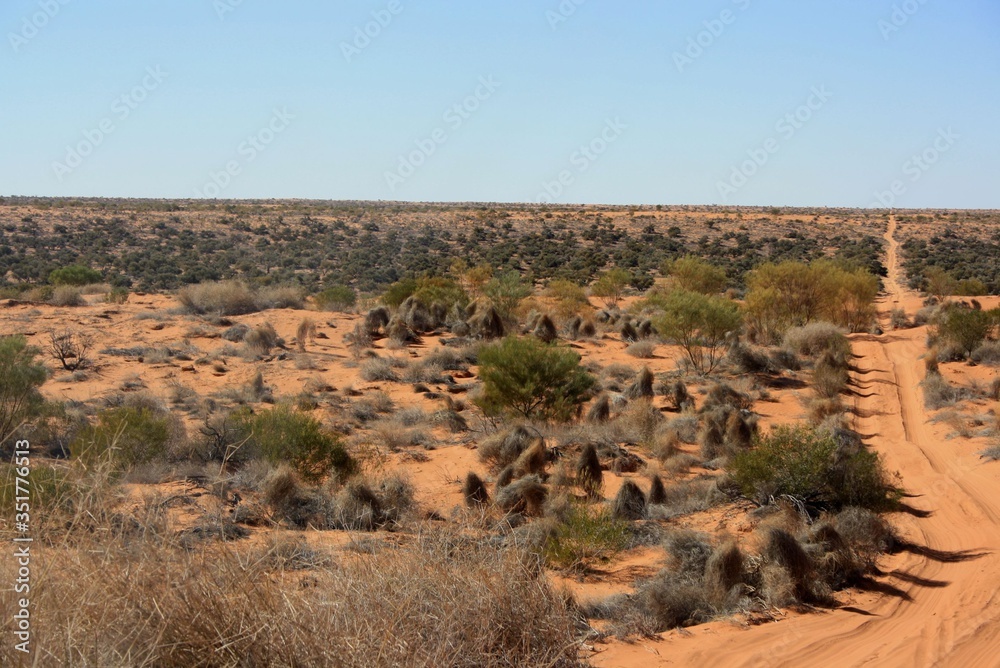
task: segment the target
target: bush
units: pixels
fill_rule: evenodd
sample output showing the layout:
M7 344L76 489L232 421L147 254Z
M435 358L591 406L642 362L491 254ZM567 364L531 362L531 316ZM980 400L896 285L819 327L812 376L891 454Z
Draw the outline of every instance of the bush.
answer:
M101 273L88 267L80 265L73 265L61 268L52 271L49 276L49 281L52 285L59 286L81 286L98 283L102 282L103 278Z
M357 295L353 288L342 285L333 285L328 287L314 296L315 303L321 310L338 311L343 311L355 306L357 299Z
M242 409L235 414L235 429L245 441L245 446L249 451L248 457L260 456L274 464L288 463L306 482L317 482L332 472L342 479L354 472L354 464L339 438L323 430L322 425L314 418L294 411L286 406L279 406L254 415L249 409Z
M59 362L63 369L69 371L75 371L88 368L91 364L89 353L94 341L91 336L70 330L66 330L60 333L50 332L50 343L49 352L53 359Z
M88 463L110 461L116 469L125 470L154 460L166 454L171 432L168 417L148 407L124 406L104 411L98 415L97 424L83 428L70 445L71 456Z
M589 395L597 380L580 366L580 356L570 349L551 344L546 344L532 337L522 338L511 336L499 344L483 348L479 353L480 377L483 382L483 390L476 403L489 415L494 416L512 412L525 418L539 418L549 420L569 420Z
M28 346L25 336L0 337L0 447L6 446L7 442L21 426L41 413L46 404L38 388L46 381L47 373L44 366L35 361L40 352L37 348Z
M745 496L763 504L773 497L790 496L817 508L839 509L850 505L878 510L889 508L896 497L896 491L890 484L878 455L863 448L841 447L833 435L809 428L781 426L774 429L766 436L758 438L753 449L738 454L731 463L731 475L735 484Z
M572 504L565 517L546 542L543 551L546 560L550 565L561 568L579 567L596 560L607 560L627 547L629 539L628 523L615 517L612 511L605 507L593 510L582 504Z

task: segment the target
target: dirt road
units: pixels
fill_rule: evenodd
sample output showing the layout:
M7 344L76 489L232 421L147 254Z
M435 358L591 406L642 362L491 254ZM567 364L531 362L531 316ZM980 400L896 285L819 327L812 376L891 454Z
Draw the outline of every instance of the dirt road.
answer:
M895 514L891 520L915 547L880 561L886 576L879 579L882 591L876 595L862 594L854 604L834 610L794 616L778 623L743 629L731 623L716 623L670 634L663 642L642 642L626 647L614 647L593 661L601 666L859 666L954 666L962 668L1000 666L1000 464L984 464L968 441L944 439L947 429L929 423L919 386L924 374L925 328L889 332L881 336L859 335L852 338L857 359L856 427L869 445L882 454L888 469L899 472L912 512ZM888 276L880 308L884 316L890 309L915 303L901 282L895 219L891 218L886 236Z

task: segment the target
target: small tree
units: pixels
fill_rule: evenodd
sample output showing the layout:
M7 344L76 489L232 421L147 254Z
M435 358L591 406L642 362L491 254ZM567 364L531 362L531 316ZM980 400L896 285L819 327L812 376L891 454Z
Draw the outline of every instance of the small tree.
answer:
M601 274L592 286L591 291L594 296L600 298L608 308L616 308L624 295L625 290L630 281L631 277L628 271L620 268L615 268Z
M938 333L941 338L956 345L968 356L983 342L995 325L991 313L983 311L958 307L950 307L946 312L938 329Z
M510 413L526 418L539 418L549 420L568 420L587 398L595 384L595 379L580 366L580 357L573 351L555 344L546 344L533 337L519 338L511 335L499 344L485 348L479 354L480 376L483 382L483 392L476 402L488 416L495 416Z
M675 341L683 347L692 365L699 373L706 374L712 372L724 355L728 347L728 336L741 328L741 317L737 305L730 300L719 297L712 297L688 291L677 291L668 295L663 301L664 315L656 320L655 326L658 332L666 339Z
M725 270L694 256L689 255L664 265L663 273L671 277L678 288L689 291L709 295L719 294L724 290L728 282Z
M22 424L41 412L45 404L44 399L38 389L46 379L46 369L34 360L40 351L28 345L26 339L22 336L0 337L0 447L4 444Z
M493 278L483 288L483 293L491 301L502 318L509 321L520 302L532 294L532 287L527 283L523 281L521 275L515 271L510 271Z

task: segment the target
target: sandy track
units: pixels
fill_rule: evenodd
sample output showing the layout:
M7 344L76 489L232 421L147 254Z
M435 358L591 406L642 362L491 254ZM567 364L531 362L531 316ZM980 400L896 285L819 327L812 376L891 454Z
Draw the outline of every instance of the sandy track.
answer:
M857 361L855 412L857 429L884 458L889 470L899 471L912 512L896 514L891 520L914 547L882 560L878 595L863 595L840 609L795 616L779 623L744 629L729 623L716 623L668 635L662 642L615 646L593 659L596 665L612 666L653 665L768 666L839 665L1000 667L1000 465L983 463L974 452L957 441L945 440L941 430L928 422L919 386L923 373L925 329L920 328L874 336L854 336ZM888 275L882 311L902 305L908 292L901 286L894 217L886 233Z

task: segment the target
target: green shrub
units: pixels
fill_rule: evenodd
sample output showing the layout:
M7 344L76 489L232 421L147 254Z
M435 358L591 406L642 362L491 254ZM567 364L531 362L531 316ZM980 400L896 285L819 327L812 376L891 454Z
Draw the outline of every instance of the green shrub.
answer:
M406 278L391 284L386 290L382 297L382 302L391 308L396 308L402 304L406 299L414 294L418 288L417 281L411 278Z
M562 521L554 530L544 545L543 554L548 564L560 568L567 568L581 565L597 560L607 560L627 547L630 535L628 522L615 517L611 510L605 506L595 511L583 504L573 503Z
M492 303L502 320L508 320L512 317L514 312L523 300L532 294L532 286L522 280L521 274L512 270L491 279L483 288L483 293Z
M241 434L248 452L243 457L262 457L274 464L288 463L307 482L318 482L331 472L345 477L354 471L354 464L340 439L334 435L325 431L319 421L309 416L293 411L289 406L279 406L254 414L246 407L233 415L236 433Z
M156 413L148 407L125 406L106 410L98 415L97 424L85 427L70 444L71 456L88 463L111 461L117 469L127 469L139 464L147 463L166 454L171 433L167 417Z
M42 412L45 402L38 388L45 382L47 374L44 366L34 360L40 353L39 349L28 345L25 337L19 335L0 338L0 447L6 446L7 442L24 423Z
M315 295L314 299L318 307L323 310L338 311L342 311L351 308L356 304L357 298L356 292L350 287L342 285L332 285Z
M861 447L842 448L832 434L805 427L779 426L766 435L758 438L753 449L736 455L731 464L732 479L743 495L765 504L772 497L787 495L819 508L839 509L850 505L878 510L888 508L897 495L890 483L878 455Z
M101 282L103 279L101 273L88 267L80 265L73 265L61 268L52 271L49 276L49 282L56 286L82 286Z
M570 349L554 344L546 344L533 337L520 338L510 335L499 344L483 348L479 353L480 377L483 382L483 392L477 400L478 405L490 416L512 413L527 418L566 420L572 417L577 408L588 398L597 380L580 366L580 356Z
M726 287L728 281L725 270L696 257L689 255L666 264L662 269L662 273L671 277L678 288L688 291L708 295L720 294Z
M588 311L591 307L584 288L571 281L565 280L553 280L547 285L546 294L556 302L555 311L560 317L567 318L580 313Z

